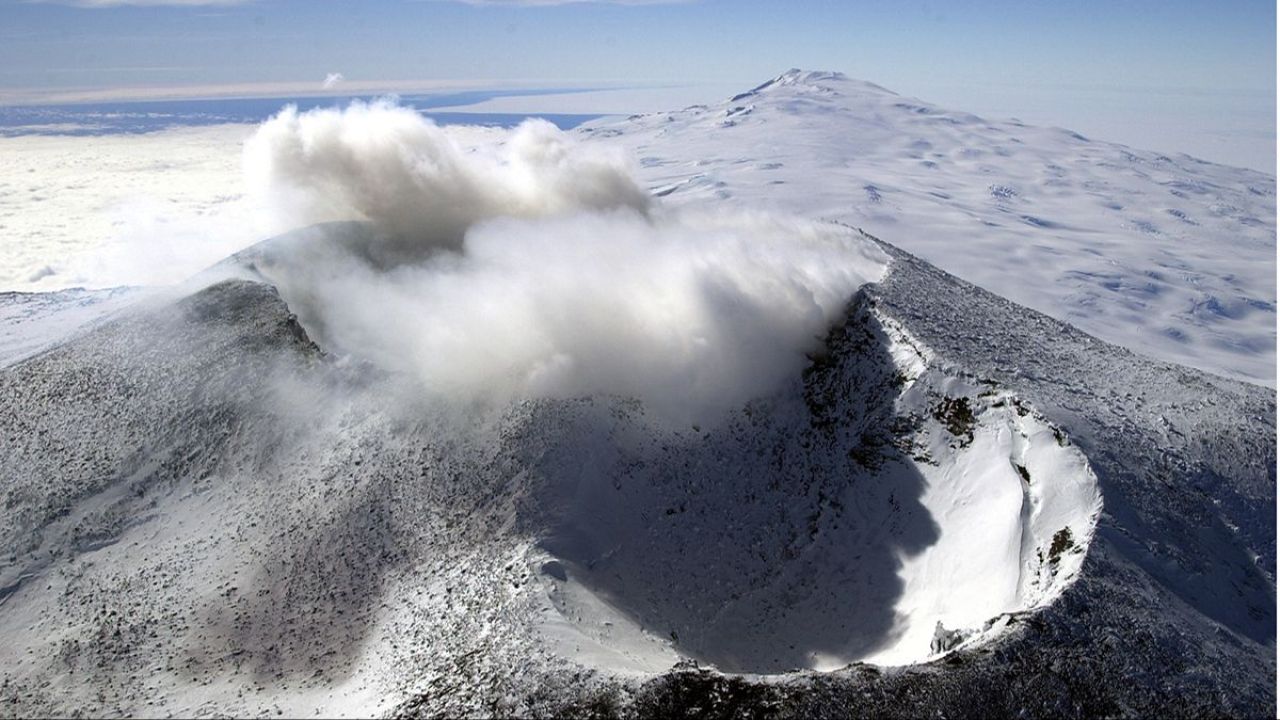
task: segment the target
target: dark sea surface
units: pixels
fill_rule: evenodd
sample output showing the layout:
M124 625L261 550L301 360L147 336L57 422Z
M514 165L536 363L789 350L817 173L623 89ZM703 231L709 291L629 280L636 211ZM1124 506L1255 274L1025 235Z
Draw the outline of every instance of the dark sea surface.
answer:
M0 106L0 137L31 135L57 135L84 136L149 133L173 128L238 123L259 123L274 115L287 105L294 105L301 111L345 106L354 100L370 101L386 95L326 97L229 98L86 103L51 105ZM511 127L530 117L541 117L562 129L569 129L601 116L589 114L520 114L447 111L435 113L432 108L464 106L499 97L585 92L581 89L542 89L536 90L471 91L396 96L400 105L412 108L441 125L478 125L496 127Z

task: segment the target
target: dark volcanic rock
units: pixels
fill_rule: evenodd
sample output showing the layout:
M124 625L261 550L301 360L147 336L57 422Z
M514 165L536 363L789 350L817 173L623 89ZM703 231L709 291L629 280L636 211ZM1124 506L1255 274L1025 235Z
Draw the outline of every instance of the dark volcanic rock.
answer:
M898 321L943 358L976 378L994 380L1015 391L1063 429L1088 455L1104 493L1104 510L1080 579L1050 608L1018 619L1012 632L987 646L958 652L926 666L880 670L856 666L837 673L801 675L762 686L677 674L652 681L620 715L640 717L686 705L692 688L713 702L706 717L736 717L740 702L760 702L761 716L794 717L1270 717L1276 713L1275 584L1275 392L1141 357L957 279L883 242L895 261L887 278L866 291L864 300Z
M654 432L634 402L619 398L531 401L491 411L415 396L395 378L321 354L272 286L228 280L177 301L156 301L0 373L0 636L0 714L311 714L319 709L419 716L737 717L1268 716L1275 713L1275 399L1273 391L1142 358L955 279L887 245L894 265L880 284L864 288L788 397L750 405L725 428ZM732 556L742 577L764 577L771 561L818 550L842 514L835 491L904 463L919 423L941 422L957 445L968 441L977 411L966 402L939 402L933 417L902 418L887 401L905 381L886 360L878 317L892 320L934 351L933 363L974 385L1007 388L1088 457L1103 493L1103 510L1078 580L1049 608L1015 615L1005 635L930 663L895 669L856 664L831 673L779 672L802 658L798 651L756 660L776 676L731 675L688 661L656 674L614 674L553 650L533 627L552 612L540 582L560 582L598 561L598 582L638 614L656 608L672 623L658 631L691 655L732 657L734 637L697 634L729 588L713 572L719 547L759 549ZM562 539L564 514L586 495L601 518L645 517L637 543L658 532L679 538L686 551L667 562L687 593L650 596L614 557L662 566L639 545L545 563L537 553ZM890 493L920 545L935 540L937 528ZM591 467L609 469L611 485L591 486ZM1074 551L1065 537L1054 543L1061 555Z

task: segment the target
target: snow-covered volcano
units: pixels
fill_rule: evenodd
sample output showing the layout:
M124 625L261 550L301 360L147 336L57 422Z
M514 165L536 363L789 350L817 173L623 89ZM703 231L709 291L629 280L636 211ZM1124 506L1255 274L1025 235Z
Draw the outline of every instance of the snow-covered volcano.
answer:
M1210 163L1184 155L1168 156L1085 137L1066 129L1038 127L942 108L839 73L792 70L724 102L588 125L582 132L628 148L642 165L641 176L654 192L675 203L714 200L846 222L876 234L964 279L1107 340L1155 357L1270 386L1275 379L1275 177L1258 172Z
M53 346L0 370L0 637L0 700L12 714L243 715L666 715L678 712L925 716L962 708L971 715L1262 714L1275 706L1275 396L1267 389L1137 355L976 287L853 227L731 211L736 171L755 178L785 169L724 165L722 208L694 208L700 180L647 200L618 168L534 129L506 166L476 165L399 112L399 134L332 132L335 115L273 125L296 186L363 213L373 222L319 225L257 246L181 287L151 297L69 338L48 336L23 347ZM750 93L776 98L713 134L792 115L806 128L860 121L831 98L896 96L834 76L790 73ZM616 128L623 139L651 132L690 133L716 111L692 108L680 119L638 118ZM470 182L514 165L519 172L437 204L414 195L444 178ZM841 174L818 163L805 181L816 198ZM424 243L413 228L442 205L450 215ZM585 195L573 180L584 167L596 179ZM395 177L391 199L368 191Z
M1157 707L1208 682L1232 690L1230 707L1241 711L1271 703L1274 401L1264 390L1141 359L896 254L886 278L861 292L802 373L710 427L672 428L626 397L523 401L496 412L412 399L413 384L321 354L270 285L225 281L174 302L158 300L2 373L6 564L3 569L4 699L16 712L62 712L88 705L112 712L368 714L390 709L428 714L568 712L584 703L656 713L671 702L783 702L805 714L873 707L910 714L965 701L975 688L1012 687L983 707L1086 708ZM853 660L914 664L949 651L962 659L881 676ZM689 661L724 670L785 674L758 688L691 668ZM1073 674L1070 686L1043 686L1033 672L1052 665ZM823 694L811 694L805 667L830 672ZM1159 674L1159 687L1114 681L1125 673ZM1217 695L1188 705L1190 712L1222 706ZM898 706L907 686L920 700Z

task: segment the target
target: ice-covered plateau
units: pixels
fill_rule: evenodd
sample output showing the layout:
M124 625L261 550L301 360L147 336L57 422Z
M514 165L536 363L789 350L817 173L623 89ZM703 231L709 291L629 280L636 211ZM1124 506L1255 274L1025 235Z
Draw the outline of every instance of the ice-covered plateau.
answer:
M688 716L1251 716L1275 712L1275 397L1271 390L1137 355L976 287L868 234L855 235L884 265L881 276L858 289L798 370L772 390L700 424L674 424L632 397L605 394L517 399L497 406L419 394L411 380L336 351L282 268L319 246L349 252L374 235L364 224L328 224L263 243L183 287L129 305L69 336L23 341L0 371L0 637L0 713L133 715ZM10 316L58 314L29 298L7 297ZM94 301L74 293L46 299L81 314ZM823 80L793 72L775 86Z

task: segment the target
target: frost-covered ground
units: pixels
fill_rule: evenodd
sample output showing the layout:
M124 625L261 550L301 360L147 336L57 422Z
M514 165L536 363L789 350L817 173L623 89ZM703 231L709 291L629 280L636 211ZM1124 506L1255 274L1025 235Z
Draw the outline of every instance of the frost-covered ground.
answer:
M273 287L237 279L149 303L0 374L0 474L5 478L0 575L0 703L11 714L238 715L655 715L691 707L803 717L868 713L908 717L948 712L977 715L1257 715L1274 713L1275 405L1270 391L1143 359L974 288L886 246L893 264L881 282L863 289L806 367L775 390L703 427L670 427L633 399L606 396L525 401L499 409L444 403L373 367L319 351ZM879 669L856 659L913 665ZM715 668L774 675L724 676Z
M142 298L146 292L135 288L117 288L101 290L77 289L43 293L0 293L0 367L11 365L47 349L92 326L115 311L125 308Z

